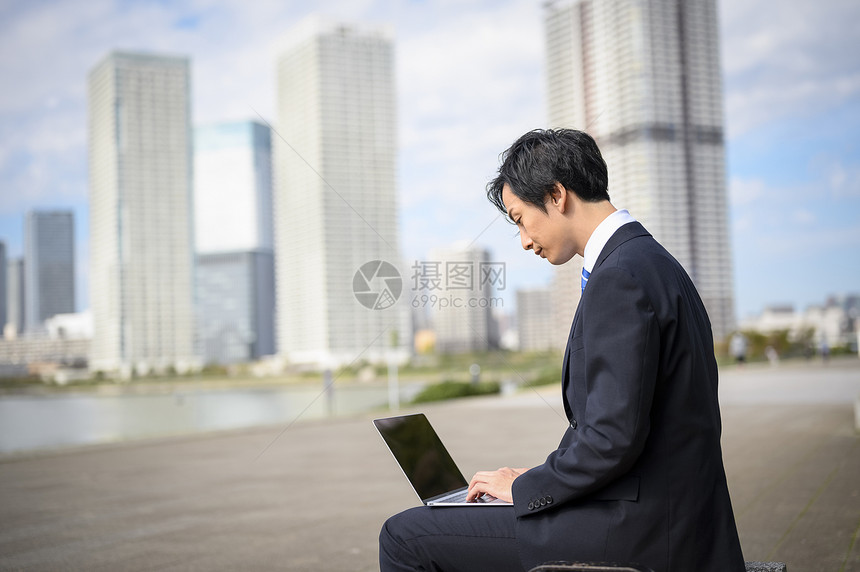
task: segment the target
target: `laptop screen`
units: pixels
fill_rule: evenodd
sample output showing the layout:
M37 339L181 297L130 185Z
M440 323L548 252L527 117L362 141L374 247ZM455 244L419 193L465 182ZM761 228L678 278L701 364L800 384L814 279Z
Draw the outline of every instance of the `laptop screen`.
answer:
M468 486L467 482L423 413L374 420L374 423L422 501Z

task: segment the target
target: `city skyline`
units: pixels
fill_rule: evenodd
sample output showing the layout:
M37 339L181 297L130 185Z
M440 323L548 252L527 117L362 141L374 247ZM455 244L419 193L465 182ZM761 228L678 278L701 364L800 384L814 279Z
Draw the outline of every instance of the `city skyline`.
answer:
M857 290L859 271L844 263L860 244L857 146L858 98L857 64L848 57L853 41L837 31L858 12L852 2L834 2L815 10L790 2L765 9L759 3L730 0L720 3L723 74L725 78L728 167L738 318L778 302L803 307L831 294ZM508 265L510 290L547 284L552 268L523 255L511 229L498 220L483 197L483 186L497 165L496 155L524 130L547 124L543 103L542 18L540 3L510 2L498 5L480 2L457 8L434 3L395 9L373 2L361 7L322 3L322 9L348 19L392 23L396 31L399 112L401 226L411 230L403 236L404 259L422 259L435 246L474 237ZM63 7L9 9L3 25L3 53L61 54L53 62L24 71L27 60L1 62L16 88L0 98L0 179L5 189L0 200L0 239L7 241L9 258L21 256L22 213L31 208L73 208L76 214L79 267L87 268L86 114L82 105L86 71L104 51L119 47L190 54L194 76L194 124L236 118L274 117L274 48L286 30L310 11L310 7L240 9L225 1L204 14L185 4L154 9L142 17L134 8L123 14L98 6L68 14ZM106 19L121 33L106 32L86 42L76 41L75 31L87 22ZM33 40L27 32L37 23L57 32L50 38L39 36L38 49L26 50ZM229 22L236 32L228 42L217 31ZM445 49L456 49L457 57L446 57ZM79 310L91 305L79 296ZM87 288L79 274L77 291Z

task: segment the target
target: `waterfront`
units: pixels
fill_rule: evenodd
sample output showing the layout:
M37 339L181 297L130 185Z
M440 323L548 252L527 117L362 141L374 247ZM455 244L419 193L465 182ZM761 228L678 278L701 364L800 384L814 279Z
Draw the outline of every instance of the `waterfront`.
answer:
M299 418L307 420L354 414L387 406L388 389L386 384L334 384L327 390L320 384L213 389L187 387L145 393L123 392L78 392L38 395L0 395L0 454L214 431L292 422ZM424 384L410 381L400 387L402 401L409 401Z
M0 457L0 570L208 571L213 570L375 570L378 529L390 514L417 504L417 499L371 425L372 412L327 420L319 419L272 426ZM860 439L854 429L853 403L860 390L860 360L836 360L825 366L815 362L722 369L723 455L746 560L781 560L790 570L860 571L860 480ZM557 387L545 387L512 395L468 399L422 406L464 473L501 466L526 466L540 463L566 426Z

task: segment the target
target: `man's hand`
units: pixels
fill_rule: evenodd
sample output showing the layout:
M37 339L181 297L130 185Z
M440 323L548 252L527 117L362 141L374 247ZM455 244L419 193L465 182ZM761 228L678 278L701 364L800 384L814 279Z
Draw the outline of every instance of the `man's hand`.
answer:
M509 502L513 502L512 495L512 485L514 480L520 475L529 470L528 468L513 469L506 467L493 471L484 471L476 473L471 480L468 491L467 502L472 502L483 495L488 495Z

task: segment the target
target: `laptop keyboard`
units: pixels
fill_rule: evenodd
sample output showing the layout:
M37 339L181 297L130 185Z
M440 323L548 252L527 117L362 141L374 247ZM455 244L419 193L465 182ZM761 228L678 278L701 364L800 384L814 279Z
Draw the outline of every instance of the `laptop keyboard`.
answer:
M439 498L434 501L434 503L444 502L447 503L465 503L468 495L468 490L464 490L457 492L451 494L451 495Z

